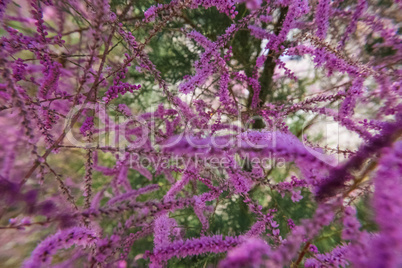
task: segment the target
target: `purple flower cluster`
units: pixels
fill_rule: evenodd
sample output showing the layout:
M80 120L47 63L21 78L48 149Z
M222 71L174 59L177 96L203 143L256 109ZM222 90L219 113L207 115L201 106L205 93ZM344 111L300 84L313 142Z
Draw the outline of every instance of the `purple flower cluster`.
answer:
M149 256L153 264L153 267L158 267L161 262L168 260L175 257L183 258L187 256L196 255L207 253L220 253L225 252L233 248L241 242L243 238L237 237L225 237L224 239L222 235L214 235L216 236L196 238L185 240L177 240L171 243L166 244L162 247L156 250L152 253L148 253Z
M331 251L333 252L322 254L315 254L313 258L306 259L305 266L306 267L312 268L329 267L348 267L349 263L347 262L345 258L345 254L348 250L347 246L338 246Z
M372 1L360 0L353 4L345 1L273 0L170 0L145 8L143 1L43 1L25 0L13 4L9 1L0 1L0 128L0 262L11 253L10 266L37 267L73 267L127 267L136 266L166 267L183 259L206 266L212 258L219 267L349 267L402 267L402 114L401 71L402 45L398 31L396 4L378 5ZM329 119L338 124L347 135L346 141L333 146L325 144L317 125ZM191 69L164 73L160 71L176 67L177 61L163 61L176 50L158 51L158 39L192 54L183 58ZM319 242L335 229L337 237L326 248ZM204 24L218 14L228 19L220 21L218 27ZM370 213L361 213L360 203L366 199ZM130 99L122 95L136 91ZM300 215L300 209L313 217Z
M81 134L86 135L91 131L93 130L94 123L94 119L91 115L90 117L87 117L84 122L80 128L80 130Z
M326 37L329 22L330 4L331 0L319 0L316 9L315 17L315 21L317 26L317 31L316 36L322 39Z
M219 266L223 268L239 267L239 268L244 267L259 267L263 265L263 259L269 257L270 253L270 246L264 241L260 239L250 238L239 246L232 250L228 252L227 257L224 261L221 262Z
M90 229L77 227L72 228L58 231L57 233L47 238L38 245L32 253L31 257L24 263L24 267L29 268L42 267L45 265L50 265L53 256L59 249L68 248L74 245L86 247L93 245L97 240L98 235L94 231Z
M116 98L118 98L119 92L122 96L123 95L128 92L134 93L132 92L135 90L139 90L141 87L141 85L134 85L124 82L121 81L126 78L126 73L128 72L128 68L126 66L124 69L117 74L113 82L113 86L112 86L107 90L103 99L106 103L108 103L112 100ZM128 54L126 54L126 59L125 63L128 67L132 65L128 62L130 58Z

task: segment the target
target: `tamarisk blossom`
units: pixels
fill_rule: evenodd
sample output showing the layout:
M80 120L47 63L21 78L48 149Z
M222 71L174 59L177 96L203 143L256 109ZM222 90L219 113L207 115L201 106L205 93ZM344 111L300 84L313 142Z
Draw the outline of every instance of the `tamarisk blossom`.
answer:
M374 179L374 185L376 189L373 200L373 205L376 212L375 219L379 227L379 235L373 238L370 244L370 249L367 262L367 267L399 267L402 263L402 257L400 253L402 252L402 212L400 208L402 205L402 198L400 193L402 192L402 142L398 141L394 146L383 149L383 155L379 161L379 168Z
M177 224L176 222L173 218L169 218L166 214L163 215L159 216L155 219L154 226L154 235L155 233L154 242L154 248L157 252L158 251L166 246L170 244L170 236L172 232L172 228L178 225Z
M246 7L251 10L254 10L259 8L263 2L262 0L248 0L244 1L246 2ZM239 2L241 2L240 0Z
M224 13L228 16L234 19L235 17L238 13L239 12L235 10L236 8L235 3L237 2L234 0L225 0L227 1L221 0L194 0L192 6L192 8L197 8L198 5L202 5L205 8L215 7L217 8L219 12Z
M148 9L144 11L145 22L150 22L154 21L158 13L162 13L162 11L166 11L171 12L178 8L181 5L191 9L197 9L201 4L205 8L216 7L219 12L224 13L229 16L233 19L238 13L235 9L235 5L236 1L234 0L225 0L227 1L219 0L197 0L189 1L189 3L183 3L177 0L173 0L168 4L157 4L159 5L149 7Z
M174 200L175 196L183 189L185 185L187 185L192 178L193 177L191 173L189 172L184 171L182 176L181 179L174 183L167 192L163 199L166 201L170 201Z
M206 207L205 202L202 202L201 197L200 199L197 195L195 198L194 196L195 201L194 206L194 212L198 218L202 225L202 232L205 232L207 229L208 231L209 225L208 218L206 217L204 213L206 209Z
M339 43L339 47L342 48L345 44L348 39L349 39L351 34L356 30L357 22L360 17L365 11L367 7L367 5L366 0L359 0L354 13L352 17L352 19L348 25L342 39Z
M315 48L310 46L302 45L297 45L299 46L292 47L286 50L286 55L304 55L309 54L313 56L313 60L317 67L323 66L327 69L329 77L336 71L343 73L347 73L353 77L357 76L358 74L365 75L367 74L367 70L360 69L357 65L349 62L344 59L339 57L330 51L320 48Z
M229 179L235 190L233 191L236 193L246 193L250 191L252 184L252 182L247 178L243 175L237 172L234 172L229 169L228 171Z
M258 26L254 25L249 25L248 28L250 30L250 34L257 38L262 39L268 39L271 35L270 33ZM266 58L264 55L257 57L256 66L258 67L262 67L264 62L265 62Z
M145 20L147 21L151 21L155 20L155 18L157 14L156 14L158 10L158 8L156 7L163 7L163 5L162 4L158 4L158 6L153 6L149 7L144 13Z
M354 108L356 104L356 99L360 94L361 96L364 79L359 77L352 82L352 87L348 90L348 94L342 103L339 113L339 117L348 117L354 113Z
M117 235L113 235L102 239L98 239L96 245L96 250L94 255L93 253L93 257L92 261L94 261L98 264L103 264L108 261L106 260L109 258L114 255L114 251L117 246L120 246L121 238L121 236Z
M43 267L47 267L52 262L52 257L59 249L68 248L74 245L86 247L91 246L97 241L98 235L92 230L87 228L79 227L74 227L72 228L58 231L57 233L47 238L38 245L32 253L30 258L24 263L23 267L30 268Z
M44 67L45 65L45 71L44 69L45 76L42 83L40 91L40 97L44 99L51 93L56 93L57 91L58 82L60 75L60 64L52 61L46 57Z
M122 81L126 76L127 71L128 73L128 69L126 66L123 70L118 73L113 82L113 86L112 86L106 91L105 96L103 99L106 103L108 103L112 100L118 97L118 94L124 95L125 93L129 92L133 93L134 90L139 90L141 87L141 85L133 85ZM129 62L130 56L127 54L125 54L126 58L125 63L127 66L131 66L131 63Z
M201 86L214 72L219 72L225 70L226 64L227 66L225 59L221 57L219 49L223 47L227 43L229 38L233 35L243 26L247 25L253 16L250 13L250 15L241 20L241 24L233 24L225 30L225 34L221 35L216 41L211 43L206 46L208 42L206 38L202 38L200 33L196 33L193 31L189 36L201 41L201 45L205 48L205 52L201 55L199 60L194 63L194 66L196 70L196 74L190 77L186 76L183 83L180 84L179 87L180 92L187 94L194 91L197 86ZM231 1L227 2L227 1L216 0L216 1L224 3L230 3ZM213 3L215 0L212 0Z
M280 193L283 198L286 192L290 192L291 194L291 198L293 202L297 202L299 201L303 198L300 193L302 192L300 190L296 190L293 188L300 187L308 187L308 184L306 180L300 180L294 176L291 177L291 182L281 182L276 185L272 186Z
M266 258L270 255L271 251L270 246L264 241L260 239L253 238L249 238L238 247L228 252L226 259L219 263L219 267L225 268L258 267L264 265L264 258Z
M287 226L288 224L288 226L291 230L295 228L295 225L292 219L288 219Z
M209 265L212 256L223 267L261 266L270 267L307 266L397 267L401 266L401 143L401 71L399 67L402 51L395 8L400 1L387 5L374 5L373 1L357 0L357 5L350 5L344 1L308 0L174 0L156 4L144 10L143 1L113 1L103 0L71 1L27 0L15 5L8 0L0 2L0 59L0 124L4 137L0 142L0 200L4 225L0 227L2 233L10 232L16 239L41 237L44 231L58 229L38 245L24 265L28 267L47 267L62 259L55 267L67 267L86 262L91 266L120 267L148 265L158 267L170 265L175 257L195 265ZM333 157L323 154L330 148L312 144L306 137L300 141L302 122L307 114L331 118L362 139L359 149L331 149L337 152L348 152L349 158L339 165ZM362 196L371 198L372 210L378 230L365 230L366 222L360 223L356 209L344 203L359 200ZM341 240L328 252L319 252L314 243L322 238L322 228L331 224L341 232ZM97 145L93 147L72 144L68 131L78 129L87 141ZM77 114L70 119L70 111L87 104L96 104L95 114ZM247 123L258 115L265 121L265 129L246 131ZM295 68L295 58L310 57L313 65L301 63L308 73ZM315 215L311 219L293 213L294 208L302 207ZM125 118L136 115L133 129L118 121L122 114ZM18 265L22 257L13 249L9 265ZM285 169L263 162L268 159L287 163ZM143 111L150 102L159 104L153 112ZM119 143L123 132L130 146L124 147ZM136 71L129 77L131 65L136 64ZM85 176L76 168L85 165ZM216 159L222 160L219 167L213 166ZM308 131L318 134L312 124ZM28 229L35 232L33 236L22 230ZM139 91L140 85L146 85L147 90ZM136 95L128 99L127 91ZM303 198L303 204L295 204Z
M182 93L187 94L193 91L198 86L200 86L205 83L208 77L212 75L214 71L211 66L212 65L205 66L201 66L199 62L196 62L195 65L197 66L196 69L197 74L191 77L186 81L179 86L179 89Z
M271 49L275 51L282 49L280 46L285 41L287 36L289 32L294 26L297 18L301 17L300 16L309 12L308 2L304 0L298 0L294 1L290 1L288 8L288 10L286 13L286 17L279 32L276 36L272 36L270 41L266 44L266 49Z
M323 254L314 254L314 258L310 258L306 259L304 266L310 268L333 267L343 267L341 268L349 267L349 263L345 258L345 254L348 250L348 246L346 245L341 245L343 246L338 246L331 251L331 252Z
M360 224L357 218L356 217L356 211L353 207L349 206L345 208L343 222L344 228L342 232L342 238L346 240L356 240L358 239Z
M90 116L86 118L80 129L81 134L86 135L88 135L89 132L93 130L94 122L94 117Z
M24 62L22 59L18 58L15 62L15 64L13 70L13 76L15 80L15 81L19 81L23 79L24 79L26 72L26 67L29 65L25 63Z
M147 256L149 256L152 262L157 264L163 261L169 260L174 257L183 258L187 256L204 254L205 253L220 253L225 252L234 247L238 244L242 242L243 239L239 237L225 237L225 238L221 235L215 235L210 237L205 236L200 238L195 238L184 240L177 240L151 253L147 253ZM159 267L156 265L152 267Z
M330 3L332 2L329 0L319 0L316 9L315 17L315 21L317 26L317 30L316 34L319 38L323 39L326 37L329 21Z
M251 106L252 108L256 108L259 104L259 95L261 91L261 86L259 82L258 81L259 76L257 71L254 71L253 76L248 79L248 82L251 87L252 87L253 91L253 96Z

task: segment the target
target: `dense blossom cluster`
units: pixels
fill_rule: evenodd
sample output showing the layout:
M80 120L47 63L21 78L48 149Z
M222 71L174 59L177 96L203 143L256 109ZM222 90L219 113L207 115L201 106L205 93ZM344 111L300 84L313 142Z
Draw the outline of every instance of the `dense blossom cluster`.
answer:
M21 265L25 267L167 267L193 259L222 267L402 267L402 39L393 14L401 9L401 1L384 1L276 0L196 0L148 1L129 1L124 5L106 0L70 1L21 0L0 2L0 129L0 245L0 250L13 257L6 267ZM355 148L340 144L334 149L316 142L308 130L321 116L334 121L358 142ZM180 65L180 59L160 62L158 57L180 54L171 48L158 52L154 45L167 32L175 46L183 46L197 57L180 80L169 79L170 69ZM204 17L196 22L192 15L209 11L226 19L227 26L215 35L211 29L203 30ZM299 68L311 65L316 70L312 75ZM257 44L254 52L245 56L250 44ZM301 118L315 117L301 128ZM148 108L150 100L158 104L152 109ZM0 264L6 258L0 252ZM233 220L235 213L242 215Z
M41 267L45 265L49 265L51 263L52 257L58 249L67 248L71 247L72 245L87 246L91 245L97 240L97 236L94 231L86 228L75 227L61 231L47 238L38 245L32 253L31 258L25 262L24 267Z

